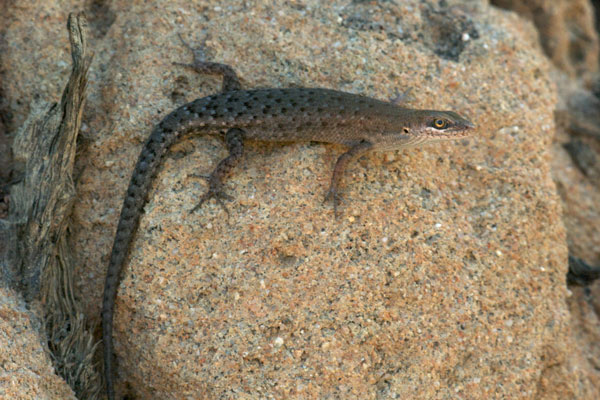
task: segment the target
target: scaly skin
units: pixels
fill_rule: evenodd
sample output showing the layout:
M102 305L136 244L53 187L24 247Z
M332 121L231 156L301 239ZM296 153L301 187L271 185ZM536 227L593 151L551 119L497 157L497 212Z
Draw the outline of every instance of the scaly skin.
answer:
M200 73L219 74L223 76L223 92L196 100L178 108L166 116L152 131L140 154L126 193L108 266L103 298L102 315L105 375L108 400L114 400L114 373L112 367L112 331L114 304L121 273L148 194L150 185L166 152L177 139L190 132L223 132L230 155L219 163L208 178L209 189L195 208L213 197L223 206L222 199L228 199L221 184L242 157L244 139L263 141L288 142L313 141L341 144L349 147L348 151L340 156L336 163L327 197L332 199L335 213L339 202L338 187L347 163L371 150L393 150L433 141L464 138L475 125L451 111L420 110L404 108L394 104L358 95L323 88L304 88L241 90L240 82L232 68L223 64L199 61L195 57L194 64L188 65Z

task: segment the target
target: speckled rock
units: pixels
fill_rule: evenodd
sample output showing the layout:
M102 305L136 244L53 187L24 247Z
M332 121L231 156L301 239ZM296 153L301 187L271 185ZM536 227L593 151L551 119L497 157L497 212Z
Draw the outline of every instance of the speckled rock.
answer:
M59 377L55 374L45 342L46 338L41 337L39 332L43 332L40 321L27 307L22 299L13 291L0 287L0 398L5 399L36 400L69 399L75 400L76 398L70 387Z
M597 114L598 100L577 83L560 75L557 80L562 98L568 101L584 99L578 103L579 109L575 110L565 104L559 104L558 112L567 114L570 120L566 126L560 125L552 149L552 171L563 206L563 220L567 230L567 242L570 255L579 258L593 266L600 265L600 232L597 228L600 224L600 176L597 171L600 170L600 144L594 136L572 135L566 133L572 125L590 126L599 132L598 115L585 113L590 109ZM570 286L573 295L568 298L568 304L571 316L571 327L579 350L574 356L578 358L576 364L581 371L589 376L587 380L593 384L596 391L600 393L600 372L597 367L600 363L600 280L587 287ZM589 164L589 169L582 168L585 156L597 162Z
M387 99L410 89L411 107L452 109L468 117L480 127L472 140L396 152L371 154L351 165L344 180L342 217L336 221L330 206L322 201L336 157L344 148L320 144L248 145L244 161L226 184L235 201L229 204L230 218L213 201L193 215L188 212L205 189L205 182L193 175L206 173L227 152L217 137L191 137L175 146L157 177L127 265L116 303L115 346L118 363L118 390L144 399L291 398L596 398L590 375L576 364L581 357L570 329L566 290L567 252L560 206L550 174L548 150L554 131L552 111L557 98L532 25L510 13L487 7L486 2L451 2L448 9L439 9L436 2L266 2L207 2L192 6L186 1L116 2L90 16L95 32L96 61L92 68L77 182L79 197L74 210L73 245L81 262L78 285L90 316L98 315L104 275L125 187L139 150L151 127L176 106L218 90L219 81L171 64L190 60L176 33L205 46L210 58L235 66L247 87L323 86Z
M595 13L594 6L590 0L491 0L492 4L515 11L520 16L531 20L535 25L539 33L539 39L546 53L550 59L558 68L572 76L587 75L598 72L600 57L600 43L595 25Z

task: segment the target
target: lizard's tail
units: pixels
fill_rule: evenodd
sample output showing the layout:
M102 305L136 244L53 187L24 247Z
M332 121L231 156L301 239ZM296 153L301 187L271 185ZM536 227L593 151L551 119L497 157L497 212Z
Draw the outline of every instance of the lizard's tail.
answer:
M123 205L107 270L102 307L102 334L104 350L104 372L108 400L114 400L115 396L114 388L113 353L112 331L113 323L114 305L121 274L134 233L138 225L143 206L145 205L149 188L163 157L173 142L187 130L177 123L177 119L182 117L178 114L180 108L168 115L160 124L155 127L143 148L139 157L130 182Z

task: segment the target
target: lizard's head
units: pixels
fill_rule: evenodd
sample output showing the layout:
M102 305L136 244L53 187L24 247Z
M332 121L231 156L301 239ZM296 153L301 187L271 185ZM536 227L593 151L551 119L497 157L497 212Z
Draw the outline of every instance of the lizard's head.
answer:
M411 136L423 138L423 142L459 139L470 136L470 131L475 128L475 125L454 112L450 111L420 110L415 110L415 117L411 123L405 128L405 132Z

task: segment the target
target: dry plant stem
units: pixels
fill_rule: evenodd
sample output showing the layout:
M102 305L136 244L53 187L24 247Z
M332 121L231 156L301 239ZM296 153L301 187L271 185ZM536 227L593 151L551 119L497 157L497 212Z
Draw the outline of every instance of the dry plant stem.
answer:
M22 166L21 180L11 188L11 200L8 218L0 226L0 238L7 238L6 245L0 258L6 268L2 268L4 281L21 291L34 310L38 310L43 314L48 346L56 370L73 389L79 398L93 399L99 398L102 384L99 372L95 368L93 357L96 348L91 331L73 292L72 272L74 265L71 248L68 244L68 225L75 194L72 177L76 148L76 140L80 127L85 98L88 71L92 58L87 46L87 22L83 14L70 13L67 24L71 46L72 62L72 71L59 103L50 104L39 102L32 105L29 117L14 139L13 150L16 162Z

